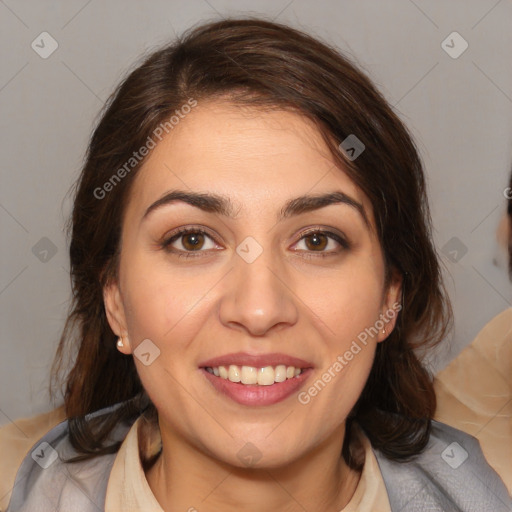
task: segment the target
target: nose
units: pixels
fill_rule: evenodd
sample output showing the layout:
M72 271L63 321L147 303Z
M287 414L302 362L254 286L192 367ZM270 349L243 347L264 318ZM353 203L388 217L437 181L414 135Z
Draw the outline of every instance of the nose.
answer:
M263 336L271 330L294 325L298 319L298 311L296 299L282 271L277 270L269 251L264 251L254 262L248 263L238 256L234 254L234 269L226 276L227 280L221 300L219 312L221 322L228 327L243 330L254 336Z

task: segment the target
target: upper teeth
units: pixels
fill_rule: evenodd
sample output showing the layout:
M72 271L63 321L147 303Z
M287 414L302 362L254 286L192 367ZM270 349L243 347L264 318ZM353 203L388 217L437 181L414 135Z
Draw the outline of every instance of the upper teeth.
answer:
M236 365L231 365L228 367L224 366L214 367L207 367L206 370L218 377L229 380L232 382L238 382L244 384L271 385L277 382L282 382L288 379L292 378L301 374L302 370L293 366L277 365L275 368L271 366L260 368L245 366L240 367Z

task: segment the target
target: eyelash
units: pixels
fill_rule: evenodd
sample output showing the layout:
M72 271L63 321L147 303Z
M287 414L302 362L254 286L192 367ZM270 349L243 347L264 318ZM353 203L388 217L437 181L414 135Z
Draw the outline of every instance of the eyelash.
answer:
M192 258L201 257L203 253L208 251L183 251L170 248L170 245L181 237L187 234L198 234L205 235L216 243L215 238L208 232L200 228L188 227L186 228L180 228L168 238L165 239L161 244L161 248L175 255L179 258ZM319 228L304 231L296 244L308 236L315 234L323 235L335 241L341 246L342 250L348 250L351 248L351 244L343 237L327 230L323 230ZM318 257L323 258L338 254L337 252L329 251L322 251L317 253L316 251L307 252L302 250L296 252L303 252L305 257L309 259Z

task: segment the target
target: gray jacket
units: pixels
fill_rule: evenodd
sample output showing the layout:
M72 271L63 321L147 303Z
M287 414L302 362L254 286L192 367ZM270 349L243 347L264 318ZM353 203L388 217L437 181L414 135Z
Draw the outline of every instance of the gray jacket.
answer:
M473 437L434 420L431 437L425 450L410 462L402 463L391 461L378 451L374 450L385 484L393 512L498 512L512 511L512 501L501 479L485 460L478 441ZM36 443L19 468L7 512L103 512L108 480L116 454L105 455L83 462L67 464L61 461L77 455L69 441L67 420L55 427ZM132 422L118 426L112 436L112 440L123 440L135 418ZM93 415L108 414L113 408L106 408Z

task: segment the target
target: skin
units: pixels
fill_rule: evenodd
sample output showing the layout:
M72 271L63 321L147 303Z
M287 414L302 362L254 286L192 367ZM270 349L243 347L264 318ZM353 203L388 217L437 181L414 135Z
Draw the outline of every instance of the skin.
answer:
M194 505L203 512L244 510L337 511L350 501L360 477L341 458L346 418L361 393L370 371L377 343L384 341L394 327L393 319L306 406L299 403L295 394L272 406L243 406L218 393L198 369L200 361L239 350L256 354L280 352L303 358L314 366L313 374L299 391L307 390L350 346L353 340L398 301L401 283L396 279L385 289L385 269L370 202L341 169L337 168L320 134L310 122L297 114L276 110L267 113L218 101L203 101L156 146L137 175L124 217L118 282L109 283L104 292L108 320L114 332L125 339L121 352L131 354L144 339L151 339L161 353L149 367L134 358L142 382L158 411L163 450L157 462L146 474L151 489L164 510L187 510ZM206 212L180 201L157 208L142 220L147 208L172 189L219 194L231 198L236 218ZM340 190L364 206L369 226L354 206L335 204L275 222L281 208L291 198ZM161 246L181 226L206 227L216 240L205 238L198 257L181 258ZM321 239L320 249L303 236L306 228L322 228L343 235L350 243L348 250L331 238ZM236 253L236 247L250 235L264 250L253 263L248 263ZM246 467L236 454L248 441L257 447L262 457L254 467ZM175 251L191 249L190 238L182 237L171 243Z

